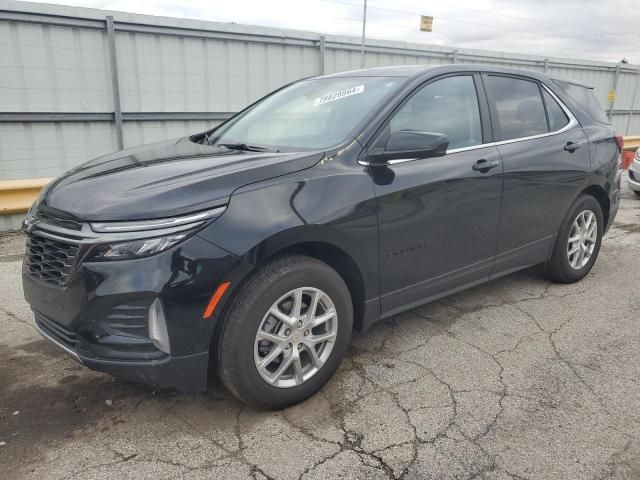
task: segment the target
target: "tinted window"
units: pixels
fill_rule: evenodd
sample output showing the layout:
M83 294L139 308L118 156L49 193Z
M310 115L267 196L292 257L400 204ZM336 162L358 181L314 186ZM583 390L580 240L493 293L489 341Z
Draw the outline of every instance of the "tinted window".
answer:
M599 122L609 124L610 122L605 113L602 107L593 93L592 89L571 83L558 80L553 80L557 84L595 120Z
M542 134L548 132L547 122L543 103L537 83L530 81L506 77L489 76L487 80L487 86L496 104L500 140L508 140Z
M479 107L473 77L469 76L456 76L436 81L425 86L412 96L409 100L394 116L390 122L390 131L409 130L423 131L446 134L449 138L449 149L459 148L481 144L482 136Z
M547 111L547 114L549 122L549 128L551 132L559 130L567 124L569 120L568 118L560 106L555 100L547 91L543 89L543 96Z

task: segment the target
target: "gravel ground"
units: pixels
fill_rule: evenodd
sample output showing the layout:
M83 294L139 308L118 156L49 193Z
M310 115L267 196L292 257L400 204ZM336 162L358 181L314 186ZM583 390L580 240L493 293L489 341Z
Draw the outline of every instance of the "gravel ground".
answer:
M18 235L0 235L0 447L0 478L5 479L169 479L320 478L491 479L640 479L640 299L637 282L640 277L640 201L627 191L615 224L607 236L593 271L577 285L551 285L534 268L455 295L376 325L368 334L355 337L347 358L329 384L309 401L280 412L260 412L242 406L215 383L205 394L185 395L133 385L80 367L39 337L29 323L29 311L21 292Z

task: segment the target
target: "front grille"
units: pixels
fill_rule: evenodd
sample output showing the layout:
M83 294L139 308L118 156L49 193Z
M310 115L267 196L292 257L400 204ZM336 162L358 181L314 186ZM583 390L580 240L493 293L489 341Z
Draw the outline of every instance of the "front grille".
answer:
M60 286L64 285L71 271L75 264L79 248L77 244L58 241L54 240L33 233L28 235L26 244L25 263L26 270L29 275L55 285Z
M75 333L52 320L38 313L34 313L34 317L37 324L45 333L64 345L72 349L78 345L79 341L77 336Z

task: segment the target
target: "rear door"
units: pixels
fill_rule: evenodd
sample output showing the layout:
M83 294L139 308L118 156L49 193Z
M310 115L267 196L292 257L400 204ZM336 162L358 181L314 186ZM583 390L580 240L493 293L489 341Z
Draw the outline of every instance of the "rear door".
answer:
M550 90L537 81L524 77L494 74L482 74L489 102L494 136L504 167L504 180L501 211L497 242L497 252L493 271L496 275L546 261L563 217L588 176L590 165L587 139L582 129L571 113Z

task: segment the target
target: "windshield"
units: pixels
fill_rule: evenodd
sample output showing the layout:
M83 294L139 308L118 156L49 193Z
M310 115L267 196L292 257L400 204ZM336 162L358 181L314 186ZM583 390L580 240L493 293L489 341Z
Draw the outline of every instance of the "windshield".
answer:
M344 77L342 78L314 79L301 81L271 95L211 134L211 141L219 145L252 146L266 147L273 150L286 149L325 149L339 144L346 140L356 127L373 109L398 88L404 78L392 77Z

